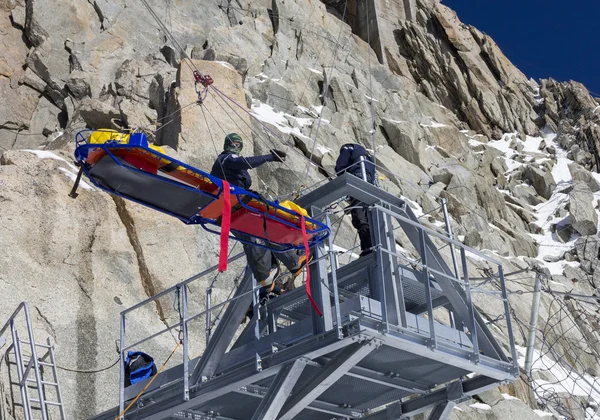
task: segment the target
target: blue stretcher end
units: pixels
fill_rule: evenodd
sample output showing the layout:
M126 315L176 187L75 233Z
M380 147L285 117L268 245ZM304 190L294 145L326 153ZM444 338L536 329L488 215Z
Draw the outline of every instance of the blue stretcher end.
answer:
M159 146L149 145L145 133L122 133L112 130L83 130L76 135L75 159L80 163L83 172L96 187L113 194L175 217L187 224L198 224L211 233L220 233L215 227L220 226L223 212L223 180L168 156ZM295 211L282 206L278 203L266 200L257 194L236 186L230 186L231 216L230 230L234 234L233 239L248 243L235 235L242 234L260 240L251 244L269 248L276 252L304 248L302 231L301 218ZM327 225L305 216L305 226L309 247L322 243L329 235L330 231Z

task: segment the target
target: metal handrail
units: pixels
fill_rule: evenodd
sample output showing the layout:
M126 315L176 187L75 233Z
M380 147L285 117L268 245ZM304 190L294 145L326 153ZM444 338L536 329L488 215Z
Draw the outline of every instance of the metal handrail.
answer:
M3 334L10 325L12 321L16 318L21 310L26 306L26 302L24 301L25 302L21 302L11 316L0 330L0 336Z
M378 204L372 205L372 207L391 215L397 219L425 232L457 247L463 248L467 251L491 262L497 265L503 265L500 261L462 243L454 239L451 239L447 236L441 234L414 221ZM391 207L397 207L390 204Z
M192 282L208 274L217 270L219 265L215 265L211 267L165 290L149 298L144 300L133 306L124 310L120 313L122 316L137 309L142 306L154 301L170 293L182 288ZM228 263L234 262L245 255L241 252L228 259Z

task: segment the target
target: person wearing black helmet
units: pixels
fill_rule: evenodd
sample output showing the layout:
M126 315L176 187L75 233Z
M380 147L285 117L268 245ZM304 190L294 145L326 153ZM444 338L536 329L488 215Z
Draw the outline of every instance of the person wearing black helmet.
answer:
M336 162L335 170L337 175L347 172L362 179L371 184L375 184L375 167L373 160L364 147L358 144L346 144L341 147L339 156ZM361 249L360 257L364 256L370 253L372 249L372 242L368 218L367 205L352 197L350 204L350 210L352 225L357 230L360 241ZM364 163L361 166L361 159Z
M243 157L240 154L243 148L243 139L238 133L230 133L225 137L223 151L217 158L212 167L211 174L232 184L247 189L251 188L252 180L248 170L256 168L268 162L284 162L287 154L282 151L273 149L266 155ZM300 256L294 251L274 253L269 249L252 245L245 242L255 242L255 239L247 235L236 233L235 235L244 241L244 251L246 255L248 264L257 282L274 290L273 280L279 275L277 261L282 262L294 277L298 275L306 263L306 256Z

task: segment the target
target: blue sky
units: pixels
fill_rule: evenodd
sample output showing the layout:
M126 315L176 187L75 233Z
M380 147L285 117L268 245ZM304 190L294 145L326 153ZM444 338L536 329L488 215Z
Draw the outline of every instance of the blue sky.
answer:
M551 77L560 81L575 80L583 83L596 97L600 97L600 0L442 0L443 4L456 11L461 21L474 26L492 37L509 59L525 74L536 79Z

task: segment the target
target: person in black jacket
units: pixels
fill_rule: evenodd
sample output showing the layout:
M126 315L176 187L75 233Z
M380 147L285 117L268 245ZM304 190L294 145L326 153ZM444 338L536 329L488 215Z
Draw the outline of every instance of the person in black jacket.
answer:
M372 158L367 152L364 147L358 144L346 144L341 147L339 156L336 162L335 170L337 175L347 172L362 179L366 177L365 180L371 184L375 184L375 166ZM352 198L350 204L351 209L350 213L353 227L357 230L360 241L361 249L360 257L371 253L372 242L368 218L368 210L366 205L356 199ZM364 175L362 166L359 162L364 159Z
M240 156L243 146L243 139L237 133L230 133L225 138L223 150L214 163L210 174L227 181L231 184L247 189L251 188L252 180L248 170L256 168L268 162L283 162L286 157L286 152L272 149L268 155L245 157ZM300 256L294 251L275 253L269 249L252 245L245 242L257 242L252 236L236 233L235 235L244 241L244 251L246 255L248 264L257 282L274 290L273 280L278 276L277 260L283 263L294 277L300 273L306 262L305 256Z

